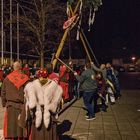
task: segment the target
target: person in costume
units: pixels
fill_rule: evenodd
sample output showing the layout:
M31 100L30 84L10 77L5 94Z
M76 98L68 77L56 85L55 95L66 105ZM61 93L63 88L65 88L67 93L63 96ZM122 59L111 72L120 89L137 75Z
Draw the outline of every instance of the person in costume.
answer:
M69 84L68 83L69 79L69 75L67 71L67 69L65 65L61 65L59 70L60 84L63 89L63 97L64 101L70 100L69 99Z
M26 108L26 112L28 112L28 108L32 119L31 120L31 130L29 138L29 140L58 140L57 129L57 122L55 116L57 112L57 109L62 98L62 95L63 91L61 86L59 86L58 81L58 76L52 71L53 69L52 64L47 64L46 69L48 74L47 77L44 78L42 77L33 81L34 82L29 82L25 87L24 91L25 91Z
M16 140L23 140L24 136L23 134L23 130L18 124L18 118L20 114L23 107L24 101L24 92L23 90L26 83L29 79L27 75L21 73L21 66L19 62L15 62L13 65L13 67L14 71L9 74L4 80L3 82L1 91L2 105L5 109L4 122L4 137L5 139Z
M47 72L48 71L44 70L45 69L41 67L37 72L37 78L44 77L44 78L47 77Z
M52 80L57 80L55 81L59 82L59 75L54 72L53 69L53 65L50 63L49 62L46 66L46 70L47 72L48 78Z
M114 86L116 93L115 91L115 95L114 93L116 99L121 97L120 90L120 86L118 76L117 78L114 68L110 65L112 64L108 63L106 65L107 73L107 77L110 82L112 82L112 83Z
M76 97L76 89L77 81L75 77L73 72L69 70L68 69L69 80L68 78L69 91L68 89L69 93L69 100L74 99L72 98ZM72 70L73 68L73 64L71 60L69 63L69 66Z

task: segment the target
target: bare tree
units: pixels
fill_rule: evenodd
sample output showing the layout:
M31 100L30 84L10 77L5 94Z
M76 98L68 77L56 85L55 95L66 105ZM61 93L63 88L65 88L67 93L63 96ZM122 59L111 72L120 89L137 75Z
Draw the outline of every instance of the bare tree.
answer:
M39 56L40 54L41 67L45 66L44 65L44 60L45 38L46 32L47 16L46 17L47 11L47 1L45 0L30 0L32 1L23 0L21 4L24 9L26 15L20 16L19 18L20 22L22 22L25 26L26 24L27 30L28 28L28 33L30 33L30 36L28 37L28 41L30 41L35 48L38 54Z
M39 55L40 57L40 62L42 68L44 65L44 55L45 55L54 51L55 51L56 47L60 40L61 36L61 35L63 32L62 26L65 18L64 14L65 12L65 3L60 3L59 5L59 1L53 0L24 0L16 1L18 0L13 0L13 5L14 5L18 2L20 6L20 14L19 18L20 24L20 38L22 38L22 42L23 42L23 38L26 43L28 43L32 47L32 51L34 49L35 54ZM15 22L16 24L16 15L15 11L13 11L13 27ZM8 25L10 21L6 19L6 22L4 22ZM13 34L14 35L16 34L14 29ZM15 10L14 8L12 9ZM14 36L13 39L15 38Z
M40 60L42 68L44 65L44 56L50 55L51 53L56 52L57 47L59 44L64 31L63 31L62 27L65 20L66 21L67 20L66 7L66 1L68 0L13 0L13 5L17 3L18 1L20 8L19 20L20 22L20 41L25 42L29 45L31 50L33 50L36 54L40 56ZM72 32L71 34L71 44L73 44L73 50L76 45L74 43L76 37ZM13 11L13 22L17 23L16 22L16 15L15 11ZM67 48L66 51L68 51L68 40L66 43ZM16 35L15 29L13 32L13 36ZM99 0L91 0L94 1L101 1ZM17 37L13 37L14 40ZM7 2L8 4L8 1L4 1ZM77 1L78 0L74 1L77 2ZM19 46L22 47L22 45ZM14 7L13 10L15 9ZM85 11L84 14L85 16ZM8 18L8 13L7 16ZM85 22L85 17L84 20Z

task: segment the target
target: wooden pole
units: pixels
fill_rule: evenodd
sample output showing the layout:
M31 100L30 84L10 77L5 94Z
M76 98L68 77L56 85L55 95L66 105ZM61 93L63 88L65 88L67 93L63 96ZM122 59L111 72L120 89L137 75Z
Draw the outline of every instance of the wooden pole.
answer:
M92 60L88 50L85 42L81 32L80 33L80 38L84 47L85 50L87 55L90 62L92 62Z
M93 56L95 61L96 61L96 62L99 67L99 63L92 49L91 48L86 36L85 35L84 31L82 30L84 29L81 29L81 33L84 38L84 40L85 40L88 47L90 51Z
M81 32L80 33L80 38L81 40L87 55L90 62L92 62L92 60L86 45L86 43ZM70 12L73 14L74 13L71 6L68 8L70 8Z
M56 57L57 58L59 58L61 52L64 46L65 41L67 37L69 31L69 27L68 29L66 29L62 38L59 46L58 47L57 51L55 55L56 58L54 59L52 63L53 65L53 70L55 68L57 61Z
M67 28L64 33L60 43L59 45L56 53L55 56L56 57L53 61L52 63L53 65L53 70L55 67L58 59L55 59L58 58L59 58L61 52L64 46L65 41L67 37L69 30L69 28ZM82 1L78 0L78 2L75 8L73 13L71 14L74 15L78 10L78 8L81 2Z
M60 59L58 58L56 58L59 62L66 66L68 69L74 73L73 69L71 68L65 63Z

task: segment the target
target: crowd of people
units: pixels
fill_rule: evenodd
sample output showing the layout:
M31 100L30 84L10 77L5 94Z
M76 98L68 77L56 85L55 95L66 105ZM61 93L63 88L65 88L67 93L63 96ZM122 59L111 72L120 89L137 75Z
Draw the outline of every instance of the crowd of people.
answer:
M79 98L82 97L84 105L87 111L86 116L86 120L90 121L95 119L96 112L100 110L106 113L109 101L111 105L115 104L116 99L121 98L119 80L117 71L109 63L105 64L101 64L100 68L96 67L93 62L88 63L83 67L79 67L73 68L72 64L69 65L73 70L68 69L67 65L62 65L55 71L53 71L53 67L51 63L49 63L43 68L39 68L35 63L31 68L27 63L23 66L18 62L14 62L13 67L7 66L2 66L0 69L1 91L2 104L5 108L4 123L4 135L5 139L18 140L39 140L37 139L46 140L58 140L57 130L57 114L60 108L63 107L59 105L63 103L62 102L66 103L70 101L75 97ZM99 108L98 103L99 99L101 103L101 108Z
M80 76L76 71L74 74L75 75L77 80L80 82L83 93L83 98L84 104L86 108L87 112L86 116L86 120L94 120L95 118L95 113L99 111L98 103L97 102L99 98L101 101L101 111L106 112L107 112L108 103L109 103L110 101L111 105L115 104L116 99L119 99L121 96L120 92L120 88L118 76L118 72L112 67L110 63L105 64L101 64L100 68L96 67L94 63L92 62L86 64L83 71Z

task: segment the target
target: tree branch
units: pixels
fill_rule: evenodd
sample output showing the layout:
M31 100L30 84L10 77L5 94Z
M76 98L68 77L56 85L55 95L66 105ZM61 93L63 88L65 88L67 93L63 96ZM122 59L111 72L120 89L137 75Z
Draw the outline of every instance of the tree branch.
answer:
M41 17L41 14L40 13L37 5L36 0L34 0L34 4L36 8L37 14L40 20Z

